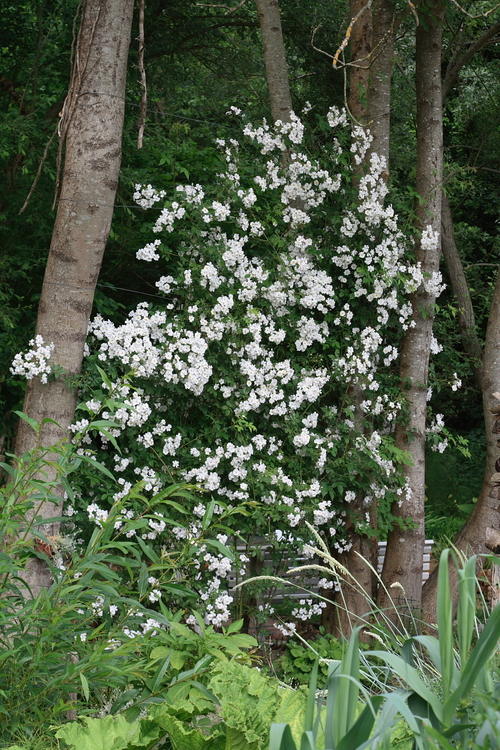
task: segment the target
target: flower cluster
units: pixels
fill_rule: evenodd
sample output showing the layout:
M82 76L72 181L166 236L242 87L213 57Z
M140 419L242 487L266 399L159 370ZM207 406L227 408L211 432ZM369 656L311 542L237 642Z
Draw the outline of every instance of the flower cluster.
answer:
M35 377L40 377L42 383L47 383L48 376L51 372L51 367L49 360L55 347L53 343L44 346L44 341L42 336L38 335L29 342L30 350L23 354L19 353L15 355L14 359L10 368L10 372L15 375L19 375L29 380Z
M104 435L94 447L103 462L120 473L121 490L113 498L124 498L136 480L153 497L160 494L166 479L196 483L207 495L190 510L190 524L164 526L160 513L142 533L144 540L196 539L207 518L232 514L229 522L236 539L268 536L279 551L293 544L300 549L311 539L305 521L321 532L332 549L342 553L351 547L346 521L355 497L363 497L363 513L352 519L359 530L366 528L366 515L375 498L386 511L402 491L396 453L389 433L399 411L395 365L399 338L412 322L407 293L429 281L406 260L407 247L392 206L385 204L384 160L372 154L368 170L353 188L345 156L350 151L357 165L363 161L370 145L370 134L356 126L351 133L345 112L332 108L327 116L332 130L331 144L313 160L302 122L294 115L289 123L243 127L246 143L218 140L223 165L214 194L199 185L179 185L172 201L151 186L136 186L135 200L145 208L161 208L153 230L163 235L138 252L145 261L157 260L169 246L180 247L156 285L165 296L165 303L154 308L142 302L120 326L97 316L89 327L89 368L96 363L117 373L133 373L130 385L110 384L118 403L114 411L101 407L110 386L83 396L117 424L108 434L127 449L118 457ZM232 597L227 593L231 569L245 575L246 563L226 539L199 550L196 579L207 622L219 625L228 618ZM356 415L350 396L356 387L364 393ZM238 507L254 502L251 519L236 514ZM96 524L101 518L91 503L86 512Z

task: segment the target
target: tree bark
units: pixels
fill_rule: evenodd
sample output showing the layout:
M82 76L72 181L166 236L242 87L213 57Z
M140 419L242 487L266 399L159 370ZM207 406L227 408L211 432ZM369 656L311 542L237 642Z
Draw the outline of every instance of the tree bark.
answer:
M418 236L415 248L416 259L427 279L412 296L414 326L407 331L402 346L400 370L402 385L406 392L408 411L405 421L399 423L396 429L396 444L409 454L413 465L405 466L406 490L392 509L393 515L404 523L410 518L414 528L401 528L396 524L390 533L382 575L383 585L379 592L379 606L385 609L393 606L388 591L397 597L401 594L410 608L420 609L422 593L422 562L425 537L424 514L425 484L425 440L428 368L436 294L428 280L439 270L440 242L427 242L424 233L428 227L439 238L441 226L441 190L443 155L441 72L441 47L444 10L441 0L433 0L416 33L417 146L417 191L420 200L416 210L416 228ZM403 592L392 589L393 583L402 588Z
M270 100L271 113L273 121L290 122L290 113L293 109L281 22L279 4L278 0L256 0L257 9L261 30L265 68Z
M36 334L42 336L45 344L54 343L55 348L50 361L64 369L66 375L42 384L39 378L28 381L23 411L38 422L48 417L58 423L44 425L40 438L41 445L49 448L64 437L74 417L76 402L76 388L67 381L80 373L87 330L93 302L94 292L111 223L120 167L127 64L134 0L85 0L83 7L70 86L63 111L61 128L65 141L65 159L62 185L38 311ZM35 447L37 437L27 423L22 421L17 435L16 453L20 455ZM49 504L40 511L43 519L59 515L61 509ZM44 529L47 534L57 534L57 526Z
M497 410L500 402L495 394L500 395L500 273L499 271L494 291L488 322L483 358L483 409L486 435L487 455L482 488L479 497L472 513L454 541L454 546L467 556L490 553L486 543L492 532L500 532L500 493L497 483L492 480L500 454L500 422L492 410ZM437 577L435 570L426 583L423 590L423 612L426 622L433 623L436 617ZM455 607L457 602L456 574L452 565L450 569L453 574L451 581L452 600Z
M395 36L397 23L394 3L390 0L375 0L372 13L373 20L372 47L372 52L370 64L368 92L369 102L369 126L373 139L371 146L371 152L385 158L389 166L391 90L392 69L393 65Z
M452 218L447 196L443 194L442 213L442 247L452 285L459 307L459 322L464 348L471 361L475 380L482 393L487 449L486 463L481 491L473 512L453 543L465 556L487 553L490 549L487 536L497 533L500 526L500 503L497 499L500 495L496 485L491 481L500 453L498 442L493 433L495 420L491 410L498 402L492 394L500 390L500 383L495 370L499 364L500 310L500 279L496 284L490 312L484 351L479 340L475 326L475 319L466 278L454 239ZM469 45L465 53L460 57L459 45L447 68L442 88L443 101L450 92L462 69L471 59L475 53L489 44L500 29L499 21ZM425 621L431 623L436 620L437 588L437 569L435 569L423 587L422 602ZM456 570L453 565L450 569L450 583L453 608L456 609L458 598ZM484 375L486 367L489 374Z
M349 69L349 91L348 108L353 118L363 126L367 126L369 77L372 45L372 20L371 13L364 0L350 0L350 10L351 18L355 18L360 14L352 29L350 40L350 47L351 57Z
M352 577L343 579L340 591L335 593L335 611L324 611L323 622L328 624L328 630L337 636L349 638L354 627L366 625L375 592L375 581L370 565L376 565L377 541L360 534L356 529L357 520L364 517L363 494L359 493L347 511L346 528L351 544L350 550L339 555L339 561L349 572ZM372 27L371 10L366 7L365 0L350 0L350 19L358 18L353 24L350 40L349 93L348 108L352 117L357 123L366 126L369 119L368 108L368 96L370 63L372 44ZM349 395L355 407L354 419L358 430L363 433L364 419L360 405L364 397L364 390L362 384L349 387ZM369 164L365 162L358 165L352 164L354 184L358 185Z

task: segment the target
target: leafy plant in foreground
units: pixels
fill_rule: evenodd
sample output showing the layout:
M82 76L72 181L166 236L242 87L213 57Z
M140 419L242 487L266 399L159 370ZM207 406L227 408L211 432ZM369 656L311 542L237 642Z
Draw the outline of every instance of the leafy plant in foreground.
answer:
M475 687L491 694L493 686L489 670L489 662L496 649L500 633L500 607L495 608L489 617L473 649L471 645L475 626L475 611L477 580L475 573L476 557L470 558L462 569L457 564L459 596L456 631L457 645L455 650L452 606L449 581L449 550L443 550L439 565L437 622L437 636L421 635L408 639L403 645L401 656L381 650L367 653L379 658L391 668L393 677L409 688L407 704L412 717L418 728L415 734L415 744L423 750L434 746L434 741L450 748L449 739L458 736L464 748L468 748L478 729L475 717L473 696ZM435 672L439 689L431 689L414 665L414 650L423 651Z
M470 747L479 737L494 743L498 724L496 708L484 698L495 694L490 665L500 634L500 606L492 612L472 649L475 626L477 579L475 572L476 557L469 559L462 568L457 564L459 596L455 643L449 580L449 550L444 550L440 560L438 588L437 636L421 635L404 638L398 655L393 649L365 651L361 670L358 643L359 628L355 629L342 661L330 663L326 690L315 709L316 682L318 669L316 664L311 680L307 717L300 747L316 748L318 729L323 721L326 750L361 750L383 741L389 742L390 731L398 714L404 719L414 738L414 747L424 750L440 747L449 750L457 738L464 749ZM373 659L386 665L384 686L380 679L375 684L383 688L380 695L369 696L360 681ZM274 725L271 732L271 750L295 750L288 726ZM387 634L385 614L374 609L372 615L376 621L366 624L378 640ZM366 704L361 714L357 717L357 704L362 691ZM388 646L397 644L400 637L396 634L385 641ZM329 554L318 548L317 553L327 559ZM337 576L342 572L337 563ZM311 566L321 570L321 566Z
M168 511L176 496L186 499L192 490L186 485L173 485L158 492L152 500L144 498L140 484L114 503L107 514L99 517L88 543L81 549L70 539L45 535L45 524L62 519L39 517L39 506L52 502L56 508L61 501L57 489L61 485L71 492L67 477L84 460L96 471L110 473L90 456L77 454L77 447L63 441L47 450L39 448L10 465L2 464L11 481L0 492L0 743L35 735L53 723L64 721L68 710L76 708L80 714L92 713L105 703L113 713L127 707L131 713L159 700L175 683L188 683L200 675L214 656L200 642L189 669L180 672L170 664L171 655L150 656L159 633L170 628L170 615L161 598L190 604L197 596L183 581L183 572L190 567L204 536L183 541L174 548L157 551L148 542L149 523L161 511L163 521L169 523ZM43 560L52 574L52 584L35 596L26 585L26 566L33 557ZM124 512L124 503L132 497L142 510L132 517ZM238 642L244 649L256 644L248 635ZM232 654L239 650L228 636L228 648ZM209 523L203 533L212 532ZM222 655L225 643L218 643Z
M303 690L297 691L281 686L276 679L267 677L254 668L247 667L235 661L222 661L212 671L207 692L202 692L198 686L184 684L170 689L162 702L149 707L147 716L129 724L120 717L106 717L102 719L85 719L83 725L73 722L59 729L55 735L77 750L100 750L104 747L122 748L151 747L160 741L159 747L198 750L264 750L268 745L269 725L273 720L287 722L298 739L305 712L306 698Z

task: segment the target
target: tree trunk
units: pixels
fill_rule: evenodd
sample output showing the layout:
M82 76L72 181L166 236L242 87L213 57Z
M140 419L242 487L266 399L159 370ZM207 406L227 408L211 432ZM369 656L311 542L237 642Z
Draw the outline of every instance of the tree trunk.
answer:
M389 166L390 124L391 92L392 68L393 64L396 23L395 8L392 0L375 0L372 13L373 22L372 43L372 52L370 64L368 93L369 109L369 126L373 139L370 151L384 158Z
M265 67L270 100L271 113L273 121L289 122L292 103L282 30L279 5L278 0L256 0L262 38Z
M454 545L467 556L490 553L485 543L496 532L500 532L500 491L497 481L492 481L500 454L500 419L496 419L500 399L500 273L499 271L494 291L488 322L483 359L483 407L487 447L487 457L482 488L477 502L472 513L454 541ZM434 571L423 588L423 607L425 620L431 624L436 621L437 576ZM455 607L457 600L456 574L451 582L452 597Z
M348 108L353 118L363 126L367 126L369 76L372 44L372 23L371 12L363 0L350 0L350 10L351 18L355 18L360 14L353 26L350 41L350 47L351 57L349 69L349 93Z
M435 289L440 255L441 191L443 153L441 75L441 42L444 10L440 0L433 0L416 33L417 151L417 192L420 199L416 211L416 229L418 233L415 249L416 259L425 275L424 282L412 296L414 327L408 329L402 345L400 372L402 385L406 392L408 412L404 423L400 422L396 429L396 440L398 447L408 452L413 465L405 467L406 488L399 503L394 503L392 514L404 522L411 520L414 527L401 529L397 524L390 533L382 576L384 585L379 592L379 606L385 609L392 606L390 594L395 598L402 596L406 606L420 610L422 594L422 562L425 537L424 514L425 484L425 444L427 379L436 293ZM395 584L403 589L391 588Z
M488 543L488 537L498 535L500 527L500 491L496 482L492 482L492 477L497 467L500 456L499 443L496 431L496 421L491 409L498 407L500 402L492 394L500 392L499 364L500 360L500 275L497 279L490 311L484 353L475 328L475 320L468 287L463 268L454 240L452 219L447 196L443 194L443 250L451 282L459 307L459 322L464 349L471 360L475 380L482 392L487 449L486 463L481 491L473 512L454 541L454 545L465 555L488 553L491 549ZM500 29L499 21L469 45L465 53L460 57L460 42L447 68L442 89L443 100L446 98L465 64L471 60L474 54L490 43ZM422 594L423 611L426 622L435 622L437 598L437 568L424 585ZM456 570L453 565L450 569L450 583L453 606L455 611L458 598Z
M37 422L49 417L58 424L44 424L40 439L43 447L49 447L64 437L74 417L76 402L76 388L67 381L80 373L87 330L93 302L94 292L111 223L120 167L127 63L134 0L86 0L83 9L69 91L63 110L61 125L62 134L66 136L63 180L38 311L36 334L42 336L45 344L53 343L55 348L50 361L64 369L66 375L42 384L38 377L28 381L23 411ZM20 455L35 447L36 435L26 422L22 421L17 435L16 453ZM49 504L42 508L41 515L45 518L59 515L60 509ZM57 533L57 528L45 528L46 534Z
M375 580L370 567L376 560L377 540L369 538L357 532L356 527L357 518L364 517L363 494L359 492L348 510L349 515L346 519L346 528L352 546L349 551L339 555L339 561L349 572L352 578L343 579L340 591L335 596L335 612L324 611L323 621L328 624L328 631L337 636L349 638L354 627L365 625L372 607ZM350 0L350 14L352 19L357 18L352 27L350 40L349 93L348 108L353 120L366 127L368 119L368 93L372 32L371 12L363 0ZM349 395L355 407L354 419L358 430L362 433L364 423L363 414L360 405L364 397L363 384L358 384L349 388ZM352 166L355 185L359 184L359 180L367 170L367 163Z

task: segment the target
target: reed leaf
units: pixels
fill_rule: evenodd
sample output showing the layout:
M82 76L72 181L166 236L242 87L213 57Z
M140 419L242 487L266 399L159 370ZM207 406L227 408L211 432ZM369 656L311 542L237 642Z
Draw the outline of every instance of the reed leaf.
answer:
M452 609L449 580L449 566L448 561L450 550L446 548L441 554L440 558L438 576L437 603L437 621L439 637L439 647L441 658L441 676L443 700L445 703L451 693L451 685L455 667L454 660L453 641L452 618Z
M457 612L457 633L460 657L461 668L463 669L467 660L470 649L475 620L475 600L477 579L475 571L477 558L473 556L466 563L464 569L458 569L458 582L459 600Z

